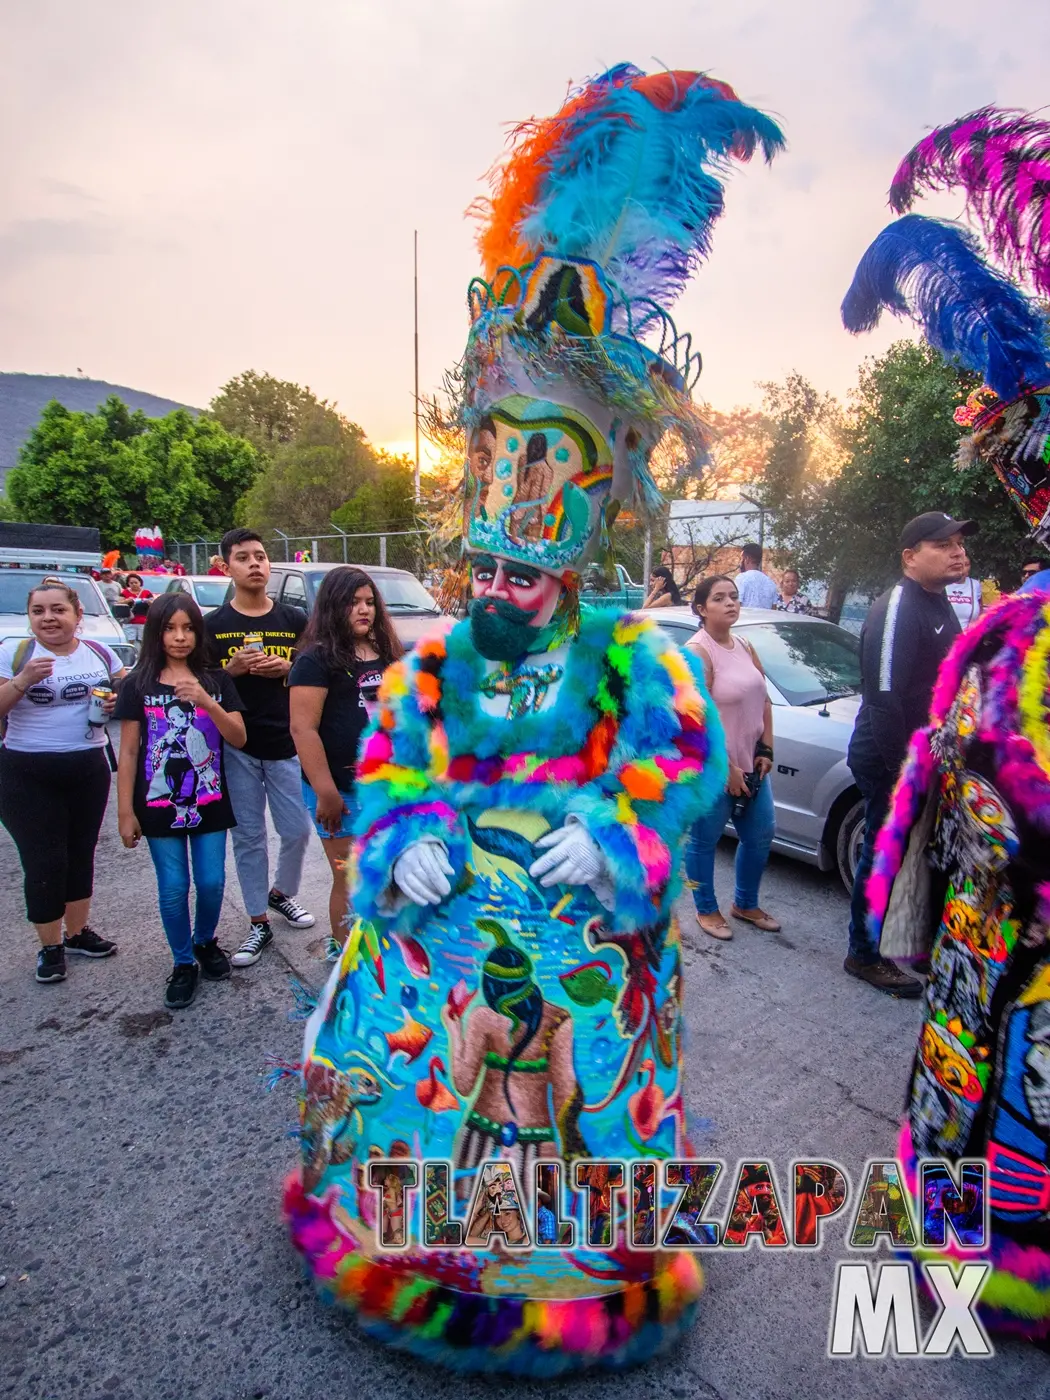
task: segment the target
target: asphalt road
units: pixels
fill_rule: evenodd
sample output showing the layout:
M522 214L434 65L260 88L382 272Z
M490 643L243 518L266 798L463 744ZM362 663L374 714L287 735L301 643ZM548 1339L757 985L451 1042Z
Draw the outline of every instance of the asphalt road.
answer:
M370 1343L347 1318L317 1302L284 1235L279 1215L280 1182L295 1160L293 1095L261 1087L267 1053L297 1059L302 1026L289 1021L291 972L316 985L323 977L321 925L306 933L282 930L261 963L221 985L205 984L193 1008L175 1018L162 1010L162 989L170 964L159 923L149 854L122 851L112 802L98 857L94 926L120 941L120 955L106 962L76 962L65 985L42 987L32 982L33 940L23 919L17 858L0 832L0 1276L0 1394L23 1400L183 1400L297 1400L322 1396L533 1397L559 1390L585 1398L712 1397L925 1400L936 1393L960 1400L1050 1395L1050 1356L1020 1344L1001 1344L991 1361L830 1361L825 1356L836 1261L846 1258L844 1217L827 1223L827 1245L818 1253L716 1252L706 1257L707 1288L698 1325L681 1348L662 1361L622 1376L597 1375L553 1386L460 1379L433 1371ZM688 1100L701 1125L697 1144L714 1159L769 1158L785 1184L791 1159L810 1155L839 1161L857 1182L867 1158L892 1157L901 1101L919 1018L917 1005L890 1000L842 973L847 901L834 879L774 857L762 902L784 919L782 935L743 930L730 945L697 934L685 908L689 1049ZM326 906L326 867L315 844L301 897L319 916ZM235 947L246 927L231 864L221 940ZM718 870L725 908L732 893L729 846Z

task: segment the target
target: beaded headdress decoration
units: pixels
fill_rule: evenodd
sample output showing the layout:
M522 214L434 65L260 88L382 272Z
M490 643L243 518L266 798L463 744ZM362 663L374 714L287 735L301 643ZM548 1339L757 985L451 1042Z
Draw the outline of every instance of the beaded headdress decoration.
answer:
M522 124L512 132L509 152L490 174L491 196L474 204L483 272L467 289L471 327L463 360L446 382L452 422L467 443L463 496L456 509L466 551L484 550L567 577L609 545L608 531L622 503L644 517L662 503L649 466L653 448L666 432L675 432L698 471L706 459L706 430L690 395L702 365L689 337L678 332L667 310L709 251L712 226L723 210L722 180L732 158L747 161L759 148L768 161L784 145L780 130L770 118L739 101L731 87L698 72L665 72L650 76L624 63L575 89L555 116Z

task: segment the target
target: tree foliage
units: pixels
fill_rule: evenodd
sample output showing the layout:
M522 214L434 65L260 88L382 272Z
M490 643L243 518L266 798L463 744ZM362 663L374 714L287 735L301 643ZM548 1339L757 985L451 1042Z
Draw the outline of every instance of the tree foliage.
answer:
M879 591L900 574L899 531L909 519L930 509L978 521L979 533L967 541L975 575L1013 581L1024 546L1024 526L987 467L956 468L955 456L963 430L954 423L953 411L975 385L974 376L948 364L926 345L901 340L883 356L862 366L849 413L837 420L830 401L818 395L797 376L767 390L767 405L773 425L773 446L762 489L763 501L775 514L776 541L790 550L806 576L828 580L837 591L853 588Z
M406 456L394 457L377 450L372 477L361 485L347 502L332 514L333 523L349 533L376 533L415 530L418 524L414 495L414 469Z
M95 413L73 412L52 400L20 453L19 463L9 474L6 487L15 518L30 522L97 526L107 547L131 549L136 528L156 522L167 539L191 539L225 530L232 521L237 501L250 486L259 469L259 456L249 442L228 432L219 422L180 410L154 420L131 410L116 396L111 396Z
M282 381L269 374L249 370L231 378L211 401L210 412L227 430L247 439L265 456L270 457L284 444L292 442L302 427L305 419L317 410L330 407L317 399L310 389L288 381Z

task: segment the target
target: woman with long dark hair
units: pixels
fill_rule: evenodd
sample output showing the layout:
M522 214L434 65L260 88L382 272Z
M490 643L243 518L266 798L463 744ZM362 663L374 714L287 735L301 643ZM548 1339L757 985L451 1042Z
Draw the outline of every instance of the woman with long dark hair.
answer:
M664 565L658 565L651 570L650 579L650 592L643 605L645 608L683 606L682 595L670 568Z
M35 979L42 984L66 979L66 951L97 959L116 953L116 944L96 934L87 923L93 886L94 854L110 791L104 719L112 712L114 696L110 692L101 712L91 706L126 675L121 660L103 643L78 637L83 611L77 591L51 576L28 593L27 609L30 637L9 639L0 644L0 717L7 720L0 760L0 819L15 842L23 869L27 915L40 940Z
M235 823L225 777L224 744L242 747L246 738L242 703L232 680L222 671L209 668L203 620L199 607L188 594L165 593L152 602L145 622L138 665L119 696L115 717L122 721L118 782L118 820L121 839L130 850L145 836L156 873L161 920L175 963L165 991L165 1007L184 1010L195 998L199 976L218 981L231 976L230 962L215 937L224 894L226 833ZM196 893L196 907L191 931L189 902L191 862Z
M715 850L727 822L732 819L738 838L735 866L735 893L730 915L771 933L780 929L780 923L758 905L759 889L775 833L775 809L770 778L774 757L772 708L761 663L751 644L731 632L740 615L740 601L736 581L722 574L705 577L696 590L695 603L703 628L685 646L701 659L710 694L723 725L729 758L729 778L720 800L694 824L686 851L686 874L692 883L698 926L714 939L729 940L733 931L719 910L714 887Z
M303 772L303 794L333 874L329 905L332 940L339 946L345 941L348 900L346 872L352 829L357 751L363 732L377 704L377 694L383 671L404 652L377 588L365 571L345 565L328 572L319 587L310 621L299 643L298 653L289 676L291 733Z

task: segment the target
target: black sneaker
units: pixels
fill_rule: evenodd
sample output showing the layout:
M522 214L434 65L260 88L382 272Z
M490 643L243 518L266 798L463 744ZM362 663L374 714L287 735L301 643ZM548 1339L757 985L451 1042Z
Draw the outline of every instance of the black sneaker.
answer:
M42 946L38 953L35 980L41 983L59 982L65 980L66 974L65 950L62 944Z
M234 967L250 966L257 962L266 946L273 940L273 934L268 921L258 920L251 923L249 935L233 955L230 961Z
M225 951L219 947L215 938L204 944L193 944L194 958L200 966L202 976L207 980L225 980L231 977L231 967L229 959Z
M99 936L91 927L85 924L79 934L64 938L64 945L67 951L91 958L106 958L116 953L118 949L115 943Z
M849 955L843 964L846 972L895 997L910 999L918 998L922 994L923 984L905 973L892 962L882 957L870 964L862 963Z
M172 1010L180 1010L188 1008L195 998L198 986L199 972L197 964L177 964L167 982L164 1003L165 1007Z
M314 916L307 911L292 898L271 891L268 897L268 905L270 909L280 914L288 923L297 928L310 928L314 926L316 921Z

